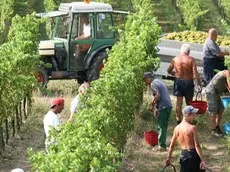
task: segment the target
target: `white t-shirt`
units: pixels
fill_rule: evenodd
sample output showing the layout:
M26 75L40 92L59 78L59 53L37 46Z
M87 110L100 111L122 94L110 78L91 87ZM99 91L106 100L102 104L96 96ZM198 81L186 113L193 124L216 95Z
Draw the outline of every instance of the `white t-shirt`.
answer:
M46 136L47 139L49 135L49 131L51 127L56 128L54 129L59 130L58 127L59 123L60 125L60 120L58 116L52 111L49 111L45 116L43 122L45 132ZM50 144L53 141L48 142L46 138L46 145Z
M80 103L80 98L79 93L72 101L70 107L71 114L72 113L76 113L78 111L78 107Z
M84 24L83 25L83 33L84 37L89 37L91 35L90 28L90 22L88 25Z

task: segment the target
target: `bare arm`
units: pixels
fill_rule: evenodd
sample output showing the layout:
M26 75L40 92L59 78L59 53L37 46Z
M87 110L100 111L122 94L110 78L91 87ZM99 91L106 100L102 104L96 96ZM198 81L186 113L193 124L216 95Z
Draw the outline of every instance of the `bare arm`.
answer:
M151 103L153 106L159 101L160 97L160 93L158 92L157 92L153 99L152 103Z
M85 39L90 39L91 36L90 35L85 37L83 38Z
M192 57L192 63L193 77L196 81L197 86L201 86L199 72L198 74L197 67L194 57L193 59Z
M173 76L175 76L175 71L173 71L174 67L174 59L173 59L170 65L167 70L167 72Z
M226 51L222 51L219 53L215 55L218 57L222 57L226 55L230 55L230 52Z
M176 129L175 127L174 131L171 141L170 145L168 151L169 149L168 154L168 156L165 162L167 164L165 165L171 164L172 159L171 161L173 151L175 147L177 138Z
M73 121L73 116L75 112L73 111L71 111L69 121Z
M90 36L86 36L85 38L84 34L81 35L75 38L75 40L81 40L86 39L90 39Z
M204 161L203 155L198 139L196 126L195 125L192 131L193 131L193 136L195 147L196 150L202 162L203 161Z
M197 130L195 125L192 131L193 133L194 144L195 142L195 147L196 151L199 156L201 161L200 164L200 169L204 170L206 168L206 164L204 160L203 154L198 140L197 131Z
M154 97L153 96L153 101L152 101L150 106L149 109L150 110L154 111L152 110L154 110L155 103L156 105L160 98L160 94L158 91Z
M172 153L175 147L177 138L176 131L176 127L174 130L173 136L171 140L170 146L169 147L168 158L171 158L172 157Z
M227 88L230 93L230 71L228 70L226 70L225 73L226 78L227 82Z

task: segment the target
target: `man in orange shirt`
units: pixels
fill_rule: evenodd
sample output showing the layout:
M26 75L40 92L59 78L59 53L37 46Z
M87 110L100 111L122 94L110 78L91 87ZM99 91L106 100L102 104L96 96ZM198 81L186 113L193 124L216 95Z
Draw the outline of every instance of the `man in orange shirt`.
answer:
M200 77L199 76L195 60L193 57L189 56L190 52L190 45L188 44L183 44L181 48L181 55L174 57L168 69L168 73L176 77L174 82L173 91L173 95L177 97L176 110L176 117L177 123L178 125L181 121L182 117L182 110L181 112L183 101L183 97L185 97L186 103L188 106L191 102L193 97L194 91L194 82L193 80L194 78L198 87L198 91L201 91Z

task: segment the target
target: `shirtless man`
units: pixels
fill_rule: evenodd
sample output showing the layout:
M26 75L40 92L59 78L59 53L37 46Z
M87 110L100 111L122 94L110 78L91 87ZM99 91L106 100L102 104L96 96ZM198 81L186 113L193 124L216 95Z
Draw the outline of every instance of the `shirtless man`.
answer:
M185 97L186 103L188 106L191 102L193 97L194 91L194 83L193 79L195 78L198 90L198 91L202 91L201 90L200 78L197 69L195 60L193 57L189 56L190 52L190 48L189 44L183 44L181 48L181 55L174 57L168 69L168 73L176 77L175 82L174 80L173 95L177 96L176 111L176 116L177 124L181 123L182 113L181 111L183 102L183 97Z
M196 126L191 124L192 121L195 120L198 109L196 109L191 106L186 106L183 110L183 119L181 123L175 127L168 153L168 156L165 162L167 166L168 165L172 163L172 154L175 147L176 142L177 140L181 148L182 149L180 159L179 157L181 167L180 168L180 172L203 172L206 166L198 139Z

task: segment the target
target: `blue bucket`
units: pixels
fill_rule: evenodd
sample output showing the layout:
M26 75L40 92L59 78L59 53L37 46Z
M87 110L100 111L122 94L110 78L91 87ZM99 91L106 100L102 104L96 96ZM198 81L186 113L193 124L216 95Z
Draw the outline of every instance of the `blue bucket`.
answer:
M222 98L221 99L222 103L224 107L224 108L228 108L228 106L230 103L230 97L224 97Z
M229 134L230 132L230 123L224 125L224 130L226 134Z

